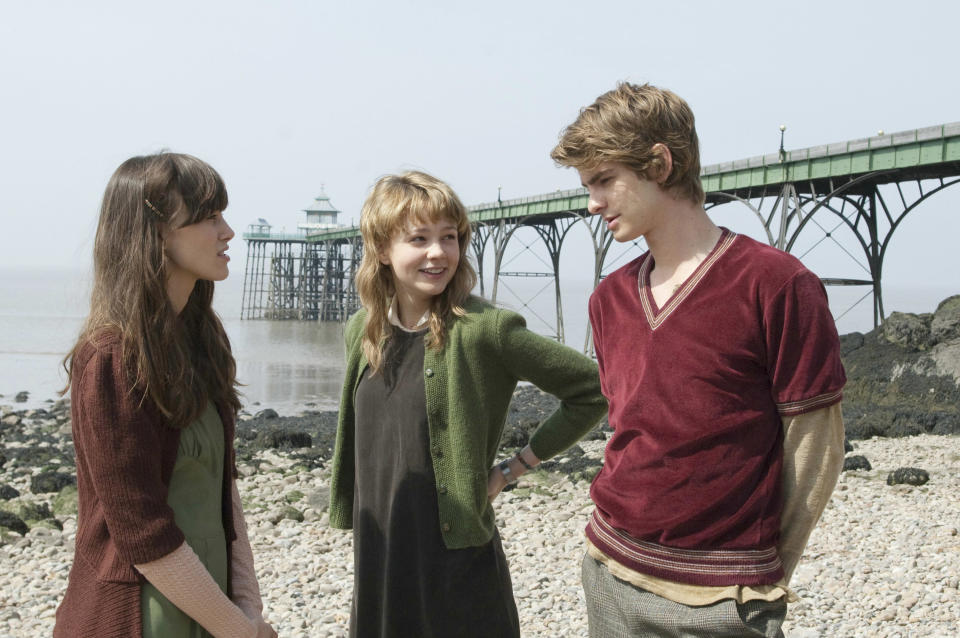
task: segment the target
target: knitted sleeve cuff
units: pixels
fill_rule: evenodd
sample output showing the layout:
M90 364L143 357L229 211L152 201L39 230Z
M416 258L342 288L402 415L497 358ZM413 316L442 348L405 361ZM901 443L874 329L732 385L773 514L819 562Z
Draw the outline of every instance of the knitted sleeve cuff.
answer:
M246 528L241 500L235 480L232 485L233 495L233 520L236 533L236 540L232 543L231 554L231 593L233 602L241 608L247 617L255 620L261 617L263 609L261 594L257 580L253 554Z
M188 544L183 542L176 550L161 558L147 563L135 565L136 569L174 605L197 622L216 638L234 638L241 637L256 638L258 626L236 605L225 595Z

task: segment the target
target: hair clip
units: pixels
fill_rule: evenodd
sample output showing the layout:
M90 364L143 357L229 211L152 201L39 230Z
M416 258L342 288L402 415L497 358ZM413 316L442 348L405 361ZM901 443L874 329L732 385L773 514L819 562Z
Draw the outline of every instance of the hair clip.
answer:
M165 217L149 200L145 198L144 201L146 204L153 212L159 219L163 220Z

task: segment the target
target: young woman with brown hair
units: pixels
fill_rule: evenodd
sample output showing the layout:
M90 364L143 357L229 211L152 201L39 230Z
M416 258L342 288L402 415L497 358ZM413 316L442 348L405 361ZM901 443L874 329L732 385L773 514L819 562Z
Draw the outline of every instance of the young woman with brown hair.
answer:
M104 195L94 247L94 280L90 313L78 341L65 360L70 383L79 502L75 555L65 596L57 611L54 637L276 637L276 633L262 618L262 605L236 484L233 448L235 414L240 405L235 386L235 364L224 328L211 306L214 284L228 275L226 249L234 233L223 217L228 194L217 171L190 155L163 153L126 160L112 175Z

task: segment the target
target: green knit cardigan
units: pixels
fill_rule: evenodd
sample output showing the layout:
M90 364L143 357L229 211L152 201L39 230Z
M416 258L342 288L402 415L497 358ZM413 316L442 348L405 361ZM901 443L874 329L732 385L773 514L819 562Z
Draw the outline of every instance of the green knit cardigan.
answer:
M606 413L607 404L601 393L597 366L591 359L555 341L528 331L521 315L495 307L473 297L466 304L467 315L451 320L443 349L425 348L424 375L431 458L436 480L440 527L446 546L451 549L482 545L492 538L496 516L487 497L487 477L495 459L512 395L519 380L529 381L562 401L557 410L541 423L529 441L533 452L543 461L573 445ZM346 325L346 373L341 399L331 481L330 524L343 530L352 528L355 475L355 391L367 363L361 345L366 310L360 310Z

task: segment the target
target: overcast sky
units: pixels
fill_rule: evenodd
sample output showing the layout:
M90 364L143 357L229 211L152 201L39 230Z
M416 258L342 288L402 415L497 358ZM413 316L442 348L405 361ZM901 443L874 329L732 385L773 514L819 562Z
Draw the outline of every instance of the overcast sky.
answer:
M786 148L798 148L960 120L960 86L956 78L958 7L957 1L655 2L486 1L482 2L244 1L85 2L2 0L0 14L0 267L88 267L99 200L111 172L128 156L166 149L194 154L215 166L226 179L231 201L226 217L239 233L258 216L291 229L323 185L348 222L354 220L370 185L383 173L421 167L450 182L468 205L495 200L500 185L505 199L578 186L576 172L556 168L547 156L559 133L586 104L621 80L652 83L672 89L687 99L695 110L705 165L777 151L780 124L787 124ZM956 282L955 248L960 229L960 186L924 203L903 225L886 261L886 282ZM238 236L231 251L237 273L244 251Z

